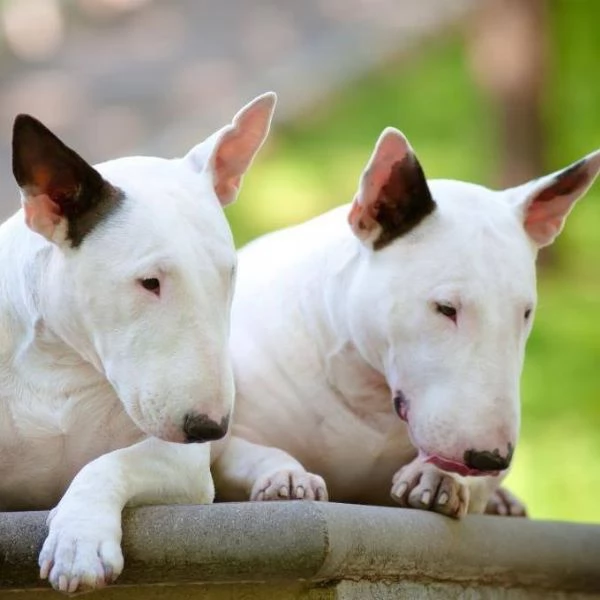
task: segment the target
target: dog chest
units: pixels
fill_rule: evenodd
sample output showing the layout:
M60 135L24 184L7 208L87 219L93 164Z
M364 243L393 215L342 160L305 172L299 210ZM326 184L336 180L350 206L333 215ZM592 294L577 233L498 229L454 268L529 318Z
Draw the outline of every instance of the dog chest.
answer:
M105 453L134 443L143 437L124 411L109 386L95 386L78 395L46 397L21 393L17 398L4 396L0 400L0 510L18 510L50 508L56 504L75 475L85 464Z

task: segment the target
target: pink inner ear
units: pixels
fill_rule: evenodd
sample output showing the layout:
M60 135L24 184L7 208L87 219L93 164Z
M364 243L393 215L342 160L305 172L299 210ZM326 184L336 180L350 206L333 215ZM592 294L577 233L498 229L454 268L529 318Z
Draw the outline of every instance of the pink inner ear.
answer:
M377 207L373 205L378 201L382 188L389 184L393 167L404 160L411 151L407 141L399 132L386 130L380 137L367 166L362 174L358 198L359 203L370 208L370 215L375 224L373 215L377 214Z
M216 175L219 180L224 179L230 180L235 178L238 174L243 173L245 169L244 158L236 154L235 139L223 141L218 150L215 160L215 171Z
M223 207L233 201L239 190L241 183L241 176L233 177L230 178L217 176L215 186L215 191Z
M267 135L275 101L275 94L266 94L245 107L235 116L231 125L227 127L218 140L212 157L214 173L214 187L220 203L224 206L234 201L237 196L244 175Z
M577 190L584 187L587 179L586 169L574 169L571 173L567 172L559 176L558 180L542 190L535 196L526 209L524 224L526 230L533 240L540 246L549 245L560 232L564 221L570 209L578 197Z
M525 221L526 225L531 225L542 222L556 221L560 222L569 209L571 202L565 198L556 198L553 202L541 201L537 199L533 201L527 211L526 219Z
M233 129L225 134L218 145L214 161L215 179L215 191L222 205L224 206L235 200L240 188L242 179L261 143L261 138L250 131Z
M225 206L233 201L239 191L243 174L247 168L251 159L248 159L244 154L244 150L241 136L235 132L230 132L224 136L218 147L214 162L215 176L214 185L217 196L222 205Z
M40 234L49 239L51 239L56 228L61 223L62 214L59 206L46 194L38 194L40 195L27 196L24 205L25 221L27 226L32 230Z
M352 204L351 209L348 215L348 221L354 234L361 239L365 239L378 226L377 222L372 213L375 207L374 204L363 205L356 197Z

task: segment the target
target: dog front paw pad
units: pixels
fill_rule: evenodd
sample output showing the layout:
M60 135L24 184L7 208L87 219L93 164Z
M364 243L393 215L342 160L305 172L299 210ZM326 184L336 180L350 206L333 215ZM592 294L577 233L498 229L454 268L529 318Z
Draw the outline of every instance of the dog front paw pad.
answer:
M486 514L505 516L527 517L526 506L510 492L505 488L501 487L496 490L488 502L485 511Z
M252 490L250 500L255 501L282 500L312 500L327 501L328 497L327 490L324 480L320 476L301 470L282 470L269 475L260 477L255 483Z
M414 508L431 511L455 518L461 518L466 514L469 503L469 488L452 475L443 471L432 465L425 464L415 465L411 463L398 471L394 476L391 494L392 498L401 506L407 508Z
M62 592L71 593L103 587L116 579L123 569L123 557L120 545L120 533L112 536L100 526L85 529L81 527L56 527L53 522L39 557L40 575L42 579L48 579L53 588Z

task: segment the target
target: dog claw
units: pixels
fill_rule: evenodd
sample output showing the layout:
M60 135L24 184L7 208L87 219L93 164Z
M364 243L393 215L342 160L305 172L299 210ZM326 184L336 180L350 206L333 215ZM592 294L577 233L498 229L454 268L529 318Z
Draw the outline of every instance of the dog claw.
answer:
M46 560L41 564L40 569L40 578L43 579L47 579L49 575L52 565L52 561L48 560Z
M449 498L448 494L446 492L442 492L439 496L438 499L437 504L441 506L443 506L448 503Z
M106 583L110 583L114 581L114 573L112 568L108 566L105 566L104 569L105 577L105 581Z
M396 499L398 499L398 500L402 498L406 492L408 488L408 483L404 482L401 483L401 484L394 488L393 488L392 492L392 496Z
M431 492L428 490L422 494L421 499L421 503L425 506L429 506L431 498Z
M80 581L78 576L77 578L77 576L72 579L71 580L68 587L68 593L74 593L78 589Z
M327 491L325 487L319 487L321 486L317 487L315 495L315 499L318 501L326 501L328 500L328 496Z

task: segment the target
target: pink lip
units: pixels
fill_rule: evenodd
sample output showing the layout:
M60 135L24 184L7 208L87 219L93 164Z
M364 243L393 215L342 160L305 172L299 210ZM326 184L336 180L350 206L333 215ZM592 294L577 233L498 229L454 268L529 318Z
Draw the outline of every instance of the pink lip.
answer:
M482 471L477 469L473 469L461 462L445 458L435 454L431 455L419 448L419 457L424 462L432 464L444 471L458 474L464 476L495 476L499 474L499 471ZM408 408L405 403L401 403L398 412L400 419L407 423L409 435L414 445L408 415Z
M445 471L456 473L463 476L495 476L499 474L499 471L482 471L470 468L463 463L453 460L444 458L437 455L429 455L421 452L422 457L424 458L424 462L432 464Z

